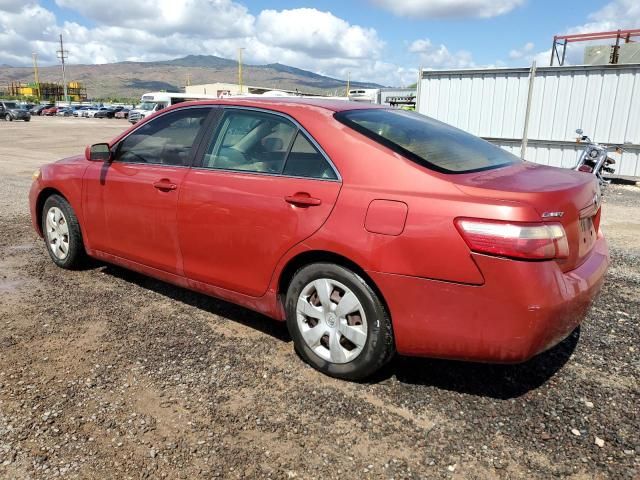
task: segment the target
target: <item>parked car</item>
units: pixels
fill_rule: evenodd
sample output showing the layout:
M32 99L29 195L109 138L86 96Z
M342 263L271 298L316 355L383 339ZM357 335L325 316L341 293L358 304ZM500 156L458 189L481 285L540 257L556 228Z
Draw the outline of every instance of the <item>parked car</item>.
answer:
M114 118L116 111L114 108L107 107L107 108L103 107L98 110L94 115L95 118Z
M27 109L13 101L0 101L0 117L6 121L21 120L28 122L31 118L31 114Z
M42 110L41 115L44 116L53 116L57 114L58 108L59 107L53 106Z
M41 115L43 110L49 108L50 108L54 105L36 105L30 109L30 113L33 115Z
M358 380L373 374L397 352L401 354L499 363L522 362L562 341L584 319L590 304L601 288L609 262L608 247L600 227L601 209L599 183L589 174L530 163L472 135L419 114L386 107L307 98L265 99L246 98L181 103L149 117L111 141L87 147L84 154L44 166L36 175L29 197L33 226L44 238L52 261L62 268L76 268L87 255L182 286L225 299L287 323L296 350L307 363L330 376Z
M76 117L81 117L83 116L83 112L89 108L89 107L84 106L80 106L74 110L73 116Z
M69 107L65 107L67 108L61 108L56 112L56 116L62 116L64 117L73 116L74 111L73 108Z
M96 107L92 106L87 108L87 109L83 111L83 117L91 118L95 117L95 114L101 110L107 108L105 107Z
M127 119L130 109L126 108L124 108L115 113L114 117L116 118Z

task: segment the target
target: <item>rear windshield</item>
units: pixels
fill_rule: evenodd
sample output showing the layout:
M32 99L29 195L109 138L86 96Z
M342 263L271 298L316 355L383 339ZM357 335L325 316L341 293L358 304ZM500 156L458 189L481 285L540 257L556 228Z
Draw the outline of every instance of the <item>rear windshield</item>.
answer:
M403 110L377 109L364 109L339 112L334 116L337 120L414 161L434 170L447 173L466 173L496 168L520 162L519 158L496 146L477 137L446 124L417 113Z

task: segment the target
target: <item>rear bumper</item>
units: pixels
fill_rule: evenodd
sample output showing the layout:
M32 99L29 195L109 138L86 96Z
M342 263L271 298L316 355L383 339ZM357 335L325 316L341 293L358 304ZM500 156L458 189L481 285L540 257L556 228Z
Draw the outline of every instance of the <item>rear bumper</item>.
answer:
M587 260L575 270L563 273L554 262L531 262L517 261L474 254L474 259L486 279L482 286L463 285L419 278L373 272L368 272L382 292L389 307L393 323L397 349L400 354L489 362L510 363L522 362L562 341L584 319L592 302L600 290L610 261L606 240L601 234Z

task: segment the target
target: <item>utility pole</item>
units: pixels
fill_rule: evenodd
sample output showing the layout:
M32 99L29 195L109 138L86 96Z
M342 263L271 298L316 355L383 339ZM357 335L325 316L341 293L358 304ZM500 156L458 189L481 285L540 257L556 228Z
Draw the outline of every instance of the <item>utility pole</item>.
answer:
M243 50L245 49L244 47L240 47L239 49L238 47L238 81L240 89L240 94L244 93L243 92L243 88L242 67L242 58Z
M36 96L39 102L41 100L41 96L39 80L38 68L37 61L37 53L33 52L32 55L33 62L34 68L34 75L36 90L37 93Z
M58 57L61 61L62 71L62 76L64 95L64 99L65 103L69 104L68 97L68 93L66 79L65 65L65 61L68 57L68 52L64 49L62 35L61 33L59 37L60 39L60 49L56 52Z
M350 85L350 71L348 71L347 73L347 77L346 94L347 99L349 95Z
M521 158L525 159L527 150L528 142L528 131L534 88L534 83L536 75L536 61L534 60L531 66L529 78L528 92L525 115L522 139L521 148Z

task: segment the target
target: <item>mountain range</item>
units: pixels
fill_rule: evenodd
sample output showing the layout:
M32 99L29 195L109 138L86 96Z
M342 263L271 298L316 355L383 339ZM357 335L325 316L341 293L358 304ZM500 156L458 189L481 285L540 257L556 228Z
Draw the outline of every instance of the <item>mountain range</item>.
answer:
M120 97L135 98L146 92L162 90L171 91L183 91L186 84L202 84L218 82L238 83L237 61L211 55L189 55L184 57L166 61L136 62L127 61L108 64L78 65L66 65L66 80L82 82L86 86L89 98L109 98ZM337 79L278 63L262 65L243 64L243 82L247 85L261 86L276 89L295 89L311 93L340 94L344 92L346 81ZM34 69L29 67L15 67L0 65L0 90L4 90L5 86L12 82L29 83L34 82ZM39 82L61 82L61 66L39 67ZM351 87L370 88L381 88L377 83L350 81Z

